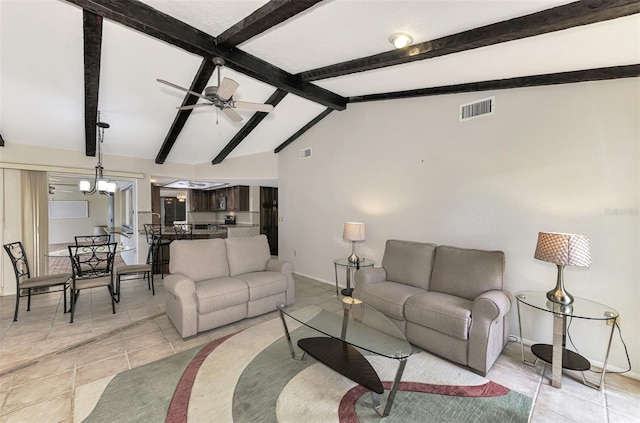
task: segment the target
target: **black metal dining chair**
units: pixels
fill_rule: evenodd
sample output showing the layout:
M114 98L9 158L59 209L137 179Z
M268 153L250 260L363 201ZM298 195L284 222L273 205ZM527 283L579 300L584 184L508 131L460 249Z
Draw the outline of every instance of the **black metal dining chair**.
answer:
M105 234L103 235L90 235L74 236L76 246L87 245L98 245L105 244L109 243L110 235Z
M63 291L64 307L64 313L68 312L66 306L67 298L66 293L69 281L73 278L71 273L64 273L31 277L29 265L22 243L20 241L2 245L9 256L13 266L16 280L16 299L14 317L13 322L17 321L19 306L19 302L21 297L27 296L27 311L30 311L31 295L35 295L51 293ZM37 288L61 287L63 289L49 290L38 292ZM23 291L26 291L26 295L23 295Z
M115 303L113 283L113 268L117 243L108 243L110 244L77 246L68 246L72 266L71 293L71 314L70 323L73 323L77 299L81 290L104 286L108 289L111 299L113 314L115 314Z
M152 290L152 295L155 295L155 290L153 276L154 273L153 268L153 259L157 254L153 251L159 246L157 241L149 245L149 250L147 256L147 262L143 264L121 265L116 267L114 272L115 286L115 301L119 303L121 298L120 293L120 287L123 276L135 276L135 278L129 278L132 279L139 279L139 275L143 274L143 279L146 278L148 282L148 288Z

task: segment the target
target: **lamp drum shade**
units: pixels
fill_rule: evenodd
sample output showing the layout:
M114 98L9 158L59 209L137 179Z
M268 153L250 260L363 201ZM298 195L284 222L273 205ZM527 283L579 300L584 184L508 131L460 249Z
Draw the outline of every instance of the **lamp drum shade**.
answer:
M589 237L585 235L564 233L543 232L539 232L534 258L559 265L563 265L589 267L591 263L591 259L589 245Z
M365 224L357 222L346 222L344 225L343 235L343 239L351 241L364 241L366 238Z

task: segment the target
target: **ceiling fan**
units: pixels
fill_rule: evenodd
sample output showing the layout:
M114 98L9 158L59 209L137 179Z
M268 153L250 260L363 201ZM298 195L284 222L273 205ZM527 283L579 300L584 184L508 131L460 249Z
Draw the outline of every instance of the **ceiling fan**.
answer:
M185 110L208 106L213 106L222 111L232 122L239 122L243 120L241 116L236 112L235 108L256 111L268 113L273 111L273 105L267 104L238 101L233 100L233 95L239 86L237 82L229 78L225 77L221 80L220 70L225 63L224 59L214 56L213 61L218 71L218 85L206 87L203 94L198 93L172 83L158 78L157 81L164 84L204 99L208 101L207 103L199 103L192 105L177 107L181 110Z
M182 181L178 182L178 185L181 185L190 188L194 188L203 187L207 185L205 183L195 182L190 180L188 181Z

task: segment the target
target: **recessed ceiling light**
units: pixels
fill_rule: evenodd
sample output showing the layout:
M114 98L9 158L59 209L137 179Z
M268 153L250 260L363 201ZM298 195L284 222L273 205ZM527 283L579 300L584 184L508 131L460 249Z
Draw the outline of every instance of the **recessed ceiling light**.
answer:
M405 47L409 45L413 42L413 38L410 35L402 33L394 33L389 37L389 41L393 44L395 48L401 48Z

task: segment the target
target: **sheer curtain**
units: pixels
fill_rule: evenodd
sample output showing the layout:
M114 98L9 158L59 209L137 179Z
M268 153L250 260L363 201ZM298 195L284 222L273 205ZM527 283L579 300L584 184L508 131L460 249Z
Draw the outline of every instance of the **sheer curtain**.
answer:
M48 250L48 181L47 172L22 170L21 173L21 183L22 193L21 197L23 214L22 225L22 240L27 256L32 276L48 274L48 259L45 254Z

